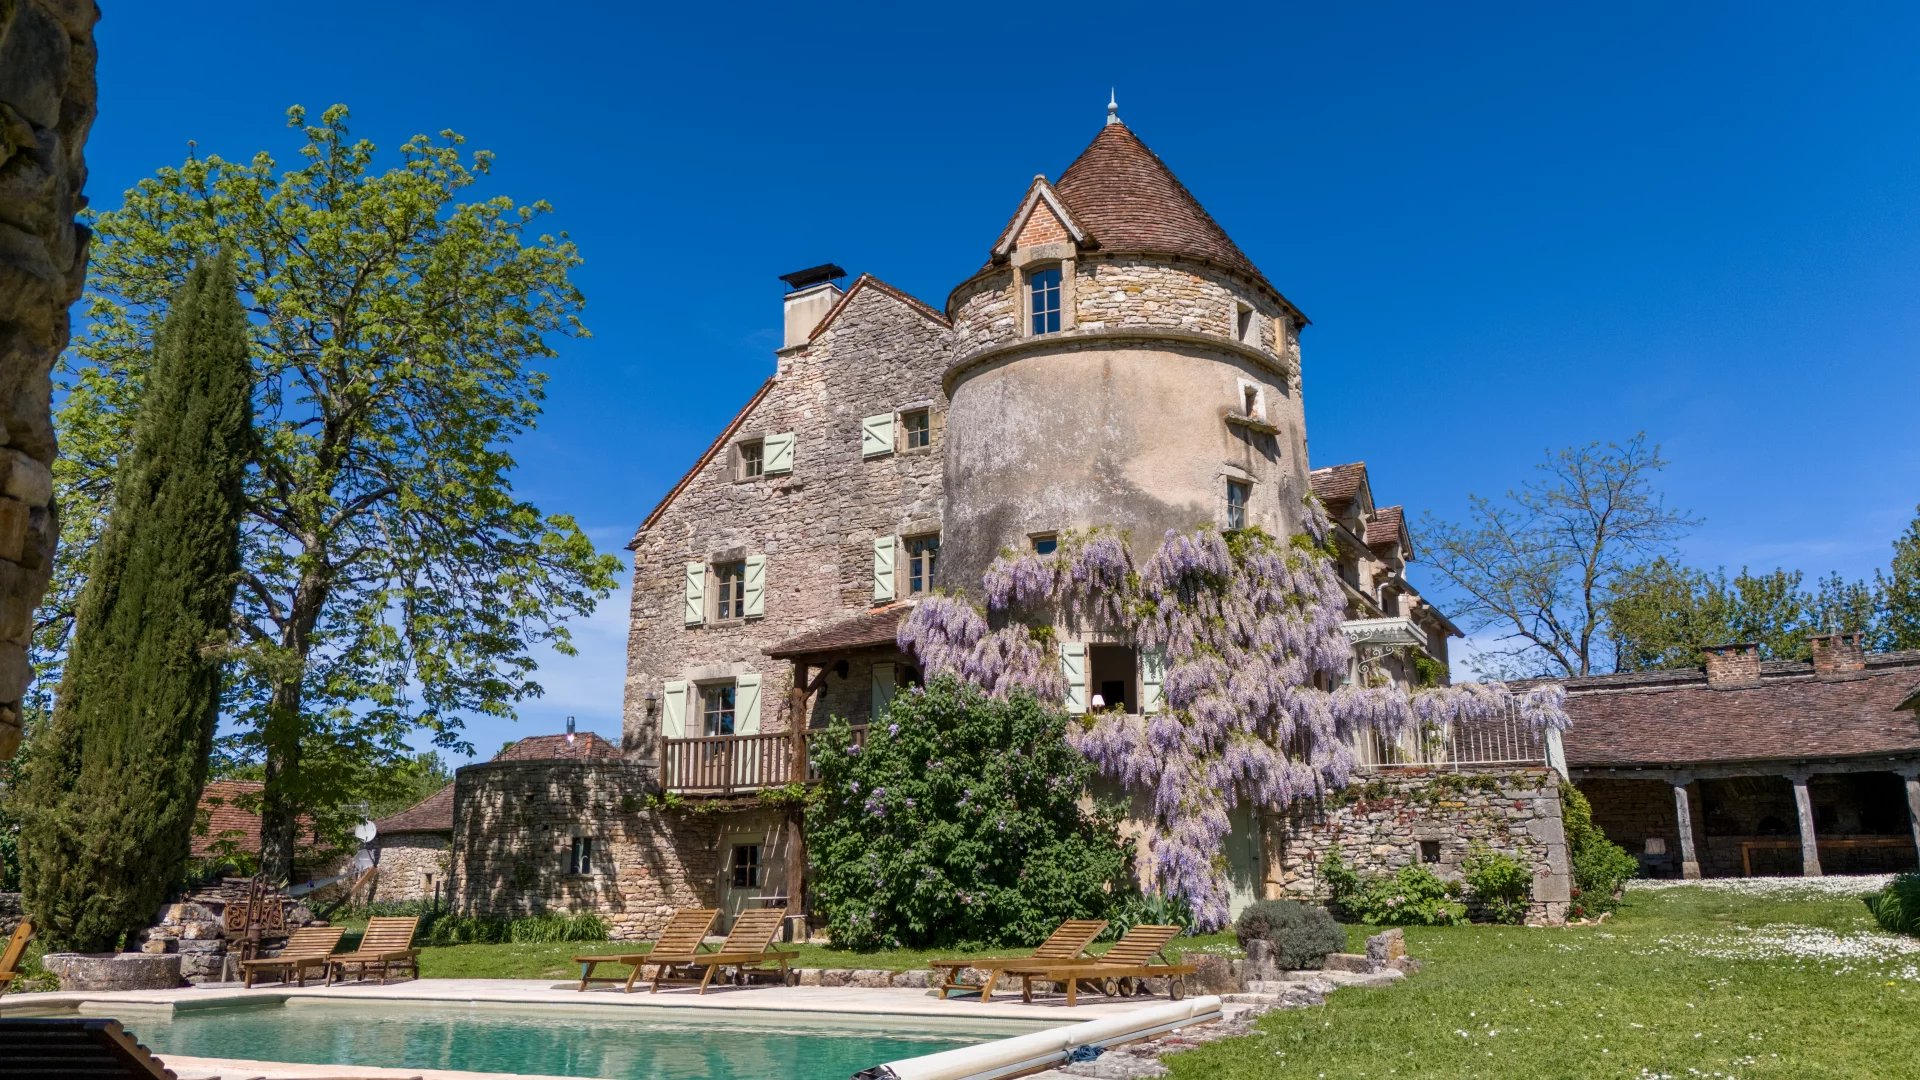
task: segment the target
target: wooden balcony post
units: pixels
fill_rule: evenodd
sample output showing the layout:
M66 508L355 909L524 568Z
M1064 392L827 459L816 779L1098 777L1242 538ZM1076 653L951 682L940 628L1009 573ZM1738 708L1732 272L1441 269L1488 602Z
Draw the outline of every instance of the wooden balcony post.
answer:
M808 664L797 660L794 664L794 684L790 692L789 717L791 765L790 778L793 783L805 783L808 773L806 739L807 732Z

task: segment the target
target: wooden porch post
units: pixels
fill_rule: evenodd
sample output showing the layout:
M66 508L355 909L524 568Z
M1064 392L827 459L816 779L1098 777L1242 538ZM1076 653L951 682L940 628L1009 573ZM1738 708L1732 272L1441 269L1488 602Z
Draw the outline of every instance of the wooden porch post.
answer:
M797 659L794 663L794 683L790 691L789 722L790 733L791 783L806 784L808 771L806 741L809 664ZM806 850L803 824L799 811L789 808L787 826L789 834L788 863L787 914L791 916L806 913ZM804 925L800 929L800 940L805 940L806 933Z
M1695 848L1691 812L1687 786L1691 778L1681 773L1671 778L1675 798L1682 877L1686 879L1699 879L1702 875Z
M1808 790L1808 775L1804 770L1789 774L1794 790L1802 855L1802 876L1811 877L1822 876L1814 824L1814 818Z

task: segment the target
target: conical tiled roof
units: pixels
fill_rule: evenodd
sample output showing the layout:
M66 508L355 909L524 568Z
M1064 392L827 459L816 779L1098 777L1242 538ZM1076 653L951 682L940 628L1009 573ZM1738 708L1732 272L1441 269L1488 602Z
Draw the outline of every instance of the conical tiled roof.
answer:
M1274 288L1162 161L1124 123L1107 124L1054 185L1061 199L1101 249L1108 251L1154 253L1199 258L1249 275L1268 288Z

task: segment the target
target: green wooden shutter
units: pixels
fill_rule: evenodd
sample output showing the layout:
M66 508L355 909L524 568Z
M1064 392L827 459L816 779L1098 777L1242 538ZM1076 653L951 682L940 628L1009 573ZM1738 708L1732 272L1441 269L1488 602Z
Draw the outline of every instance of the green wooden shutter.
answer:
M1086 645L1080 642L1062 642L1061 647L1061 663L1066 685L1066 710L1072 714L1084 714L1088 711Z
M706 568L704 563L690 563L685 566L685 599L684 622L687 626L701 625L704 621L704 600Z
M764 616L764 590L766 574L766 557L762 555L750 555L744 561L744 615L750 619Z
M893 536L876 537L873 543L873 600L878 601L892 601L895 596L895 561L897 538Z
M889 454L894 451L894 414L888 413L864 417L862 423L862 457L871 457Z
M1141 651L1141 711L1146 714L1158 713L1162 706L1162 690L1164 678L1165 656L1163 649L1146 649Z
M791 473L793 466L795 442L794 432L766 435L763 444L763 460L762 469L764 474L784 474Z
M891 662L880 662L873 665L871 677L871 691L870 718L876 722L885 715L894 697L896 685L896 665Z
M661 734L664 739L679 739L685 737L687 708L689 693L689 684L685 681L672 681L665 683L663 692L664 700L663 724Z
M759 733L761 718L761 676L753 673L736 677L736 691L734 735L750 735Z

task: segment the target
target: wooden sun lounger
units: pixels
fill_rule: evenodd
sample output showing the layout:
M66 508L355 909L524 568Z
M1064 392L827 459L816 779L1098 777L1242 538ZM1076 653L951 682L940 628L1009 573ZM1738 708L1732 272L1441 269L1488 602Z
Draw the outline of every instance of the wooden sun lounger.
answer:
M323 973L328 966L330 957L345 933L344 928L336 927L308 926L295 929L279 955L248 960L241 963L244 987L250 989L258 976L277 972L283 985L291 977L303 988L309 968L319 968Z
M0 951L0 995L4 994L18 975L25 951L33 935L31 921L23 918L15 927L3 951Z
M1182 995L1184 977L1196 970L1196 965L1171 962L1165 955L1165 946L1182 931L1179 926L1141 925L1131 929L1102 956L1050 963L1031 963L1008 967L1005 974L1020 976L1023 984L1023 1001L1032 1002L1033 983L1058 983L1064 986L1067 1007L1075 1006L1080 985L1087 984L1097 992L1128 992L1130 985L1148 978L1167 977L1170 998L1177 999Z
M1108 925L1105 920L1066 920L1043 943L1026 956L1001 958L980 958L930 961L930 966L942 973L937 987L939 999L945 1000L952 990L979 990L982 1003L988 1001L1003 971L1014 966L1048 962L1068 962L1083 956L1089 945ZM984 972L986 977L981 984L963 982L962 973L970 968Z
M777 964L781 985L787 982L790 961L798 957L798 953L772 949L773 938L777 935L787 916L785 908L764 908L745 911L736 918L725 940L717 952L698 955L691 964L704 969L698 991L703 995L717 972L726 967L734 968L736 977L744 979L747 972L768 963Z
M68 1080L75 1077L90 1077L105 1080L177 1080L177 1075L125 1032L120 1022L112 1019L22 1018L0 1020L0 1074L11 1080Z
M418 917L375 917L370 920L357 948L351 953L329 955L327 959L327 985L332 985L336 977L345 980L348 967L358 967L357 977L364 981L370 969L377 968L382 985L394 969L407 969L415 979L419 977L418 950L412 946L412 939L420 921Z
M657 989L672 967L690 965L699 954L705 940L719 914L718 909L677 909L648 952L577 956L572 959L583 966L578 990L584 991L593 983L623 983L625 992L630 993L647 968L654 968L653 990ZM624 977L594 976L595 967L603 964L629 965L632 970Z

